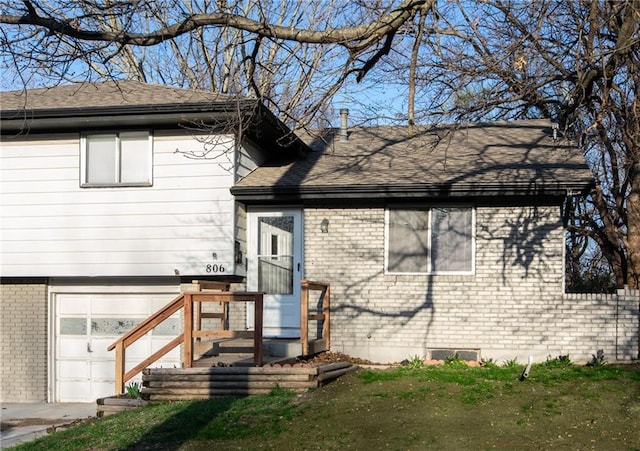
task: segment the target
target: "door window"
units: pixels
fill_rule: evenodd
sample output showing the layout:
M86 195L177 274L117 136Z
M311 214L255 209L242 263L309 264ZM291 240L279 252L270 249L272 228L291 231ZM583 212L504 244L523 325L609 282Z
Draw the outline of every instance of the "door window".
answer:
M293 216L281 216L273 217L261 216L258 221L258 290L267 294L293 294L293 265L294 261L293 244L294 220Z

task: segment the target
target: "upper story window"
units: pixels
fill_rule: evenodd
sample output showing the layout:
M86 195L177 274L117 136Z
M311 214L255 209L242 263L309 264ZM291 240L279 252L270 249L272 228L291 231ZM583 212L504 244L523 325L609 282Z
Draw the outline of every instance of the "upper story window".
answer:
M394 208L387 209L387 236L386 269L387 273L406 274L471 274L474 270L474 210L469 207L433 207L424 209Z
M150 186L152 182L152 143L151 134L147 131L133 131L129 132L85 134L81 139L81 186L85 187L98 186Z

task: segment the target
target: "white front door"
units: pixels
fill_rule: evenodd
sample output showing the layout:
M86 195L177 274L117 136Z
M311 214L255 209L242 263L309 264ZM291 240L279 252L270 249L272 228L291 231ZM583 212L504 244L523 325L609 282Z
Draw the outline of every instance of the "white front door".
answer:
M267 337L298 338L300 333L300 284L303 272L302 212L297 209L258 211L248 212L248 248L249 252L248 263L247 286L249 291L264 292L263 335ZM253 305L248 307L248 326L253 327Z

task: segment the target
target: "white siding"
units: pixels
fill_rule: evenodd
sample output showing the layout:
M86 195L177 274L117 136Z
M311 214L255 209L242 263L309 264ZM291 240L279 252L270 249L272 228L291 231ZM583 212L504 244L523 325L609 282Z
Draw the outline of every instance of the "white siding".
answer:
M237 154L236 169L237 178L238 180L246 176L254 170L266 160L266 156L263 150L259 148L252 142L248 140L244 140Z
M212 268L224 267L226 275L233 272L234 208L229 189L233 181L233 172L228 165L228 158L217 150L224 146L227 150L233 142L233 136L228 136L206 144L184 131L154 132L153 153L153 186L146 187L80 188L80 134L66 134L53 137L41 135L2 142L0 169L1 243L2 258L0 272L5 276L171 276L177 271L182 275L213 275ZM205 158L190 158L185 152L201 153L210 150Z
M244 140L236 156L236 181L248 175L267 159L265 152L258 147L252 142L248 140ZM240 252L242 256L241 261L236 264L236 275L246 276L247 263L246 256L248 252L247 243L247 214L244 206L236 202L236 208L235 219L236 223L235 228L235 238L238 244Z

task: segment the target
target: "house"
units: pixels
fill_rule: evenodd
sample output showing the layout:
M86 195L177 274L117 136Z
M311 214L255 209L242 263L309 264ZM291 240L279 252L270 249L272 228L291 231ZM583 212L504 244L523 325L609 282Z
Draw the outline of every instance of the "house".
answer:
M638 357L638 294L624 289L613 295L564 294L564 232L560 207L565 197L586 192L594 183L582 156L572 143L556 138L549 123L536 121L416 128L411 136L404 127L348 128L345 114L342 127L298 139L263 106L252 100L129 82L72 85L1 94L1 241L0 352L3 401L90 401L113 392L114 356L105 349L120 335L199 279L228 281L246 290L264 292L264 336L294 338L300 335L300 287L302 278L331 284L331 349L373 361L392 362L415 356L441 358L457 351L462 358L525 359L569 354L576 359L587 359L600 348L609 360ZM162 347L181 326L178 316L134 346L132 355L143 358ZM252 310L232 311L232 321L250 326ZM167 355L158 365L180 366L178 352Z
M461 358L528 361L529 355L538 361L569 354L574 360L587 360L601 348L609 360L638 358L638 293L623 289L613 295L564 293L564 261L565 235L561 213L564 197L587 193L594 184L585 160L574 144L557 136L550 123L537 120L473 124L451 127L417 127L411 135L405 127L371 127L347 129L348 117L342 117L342 127L305 139L313 151L301 158L264 164L238 182L231 190L236 200L246 206L250 226L284 215L294 224L292 241L296 260L304 263L303 277L331 283L331 350L379 362L396 362L416 356L442 359L456 352ZM260 262L260 256L249 255L249 270Z
M2 131L1 167L1 333L0 352L3 401L91 401L113 393L114 355L106 348L121 334L171 300L193 279L242 282L246 275L246 234L243 207L235 202L229 190L238 178L250 172L268 153L281 155L306 149L262 104L248 99L123 81L115 83L89 83L1 93L0 127ZM132 357L145 357L165 344L181 325L179 316L166 322L129 351ZM167 366L181 365L177 350L157 364ZM245 312L238 312L240 322Z

